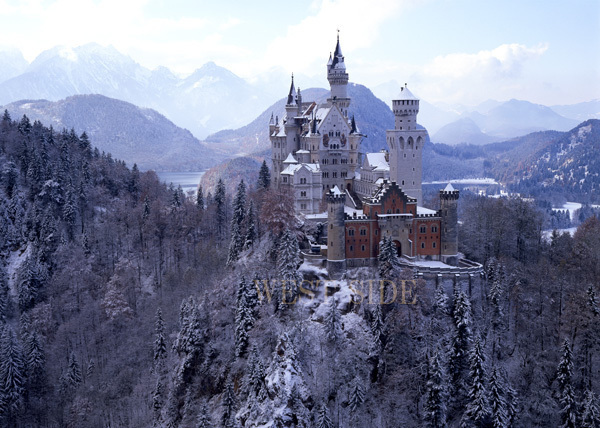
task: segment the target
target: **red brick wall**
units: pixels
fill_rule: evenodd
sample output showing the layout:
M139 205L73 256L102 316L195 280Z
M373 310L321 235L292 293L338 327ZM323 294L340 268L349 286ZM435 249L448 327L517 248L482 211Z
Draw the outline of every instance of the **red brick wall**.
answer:
M430 255L441 255L441 236L440 238L441 231L440 220L423 220L417 219L413 227L413 242L415 243L417 255L421 255L425 256ZM421 226L426 226L426 233L420 233ZM433 225L437 228L437 232L432 232ZM425 248L421 247L422 243L425 243ZM433 248L433 242L435 242L435 248Z

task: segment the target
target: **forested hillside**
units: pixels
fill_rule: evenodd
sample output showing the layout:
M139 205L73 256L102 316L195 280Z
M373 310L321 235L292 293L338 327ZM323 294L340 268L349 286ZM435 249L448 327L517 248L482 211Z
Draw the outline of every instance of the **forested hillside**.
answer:
M349 269L343 281L328 281L324 268L301 261L299 249L307 235L316 238L323 230L305 225L294 216L290 195L270 189L268 171L262 170L257 181L240 182L232 193L221 180L210 196L201 190L195 200L186 199L181 190L163 186L152 172L142 173L93 148L85 133L55 132L25 118L13 120L6 113L0 123L0 423L2 427L332 427L549 426L598 427L600 315L597 278L600 274L600 220L591 216L572 237L555 235L549 244L541 239L543 213L524 200L497 200L464 195L460 198L461 251L485 265L484 278L417 282L394 300L391 287L369 289L367 281L412 279L413 272L400 269L391 241L383 243L379 268Z

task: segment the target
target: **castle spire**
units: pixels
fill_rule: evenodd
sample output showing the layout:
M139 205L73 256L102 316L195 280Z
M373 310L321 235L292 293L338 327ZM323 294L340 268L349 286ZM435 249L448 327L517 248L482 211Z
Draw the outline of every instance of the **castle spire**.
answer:
M290 90L288 95L287 104L290 105L294 104L295 103L296 95L296 91L294 85L294 77L292 72L291 79L291 83Z

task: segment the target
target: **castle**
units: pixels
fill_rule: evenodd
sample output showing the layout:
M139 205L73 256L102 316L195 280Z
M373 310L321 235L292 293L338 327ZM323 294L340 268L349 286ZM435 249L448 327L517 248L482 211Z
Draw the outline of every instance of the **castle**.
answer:
M434 210L422 207L422 154L428 131L416 125L420 102L405 86L392 104L395 120L394 129L385 131L388 151L361 155L360 145L363 138L353 117L349 117L350 98L347 93L348 77L338 35L336 47L327 64L327 77L330 84L330 95L325 103L304 102L300 90L295 89L293 77L285 108L285 116L281 119L271 116L269 131L272 149L273 183L277 188L288 188L293 193L296 211L309 219L327 221L327 261L330 272L343 271L346 267L372 265L377 259L380 241L385 237L392 237L400 257L410 260L437 260L456 266L458 256L457 209L459 194L450 184L440 192L440 209Z

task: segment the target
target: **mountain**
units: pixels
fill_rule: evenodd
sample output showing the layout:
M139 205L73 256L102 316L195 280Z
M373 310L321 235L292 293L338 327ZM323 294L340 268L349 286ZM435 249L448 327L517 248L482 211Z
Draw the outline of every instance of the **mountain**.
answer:
M484 133L494 137L509 138L527 134L538 131L549 130L566 131L577 125L577 121L563 117L548 107L526 101L512 99L491 109L485 114L480 113L470 114L469 116L479 127Z
M0 83L18 75L22 73L27 67L28 63L25 59L20 51L16 49L10 49L6 50L0 51Z
M591 118L600 119L600 99L569 105L559 105L551 106L552 110L565 117L580 121L584 121Z
M369 89L362 85L351 83L348 87L348 94L352 99L350 110L350 115L355 115L356 122L360 132L368 136L363 141L361 147L364 152L374 152L386 147L385 130L394 128L394 118L391 109L382 101L373 95ZM233 150L237 153L251 153L263 150L270 147L268 131L268 125L271 115L276 116L281 119L285 113L286 98L282 98L268 108L252 122L245 126L234 130L224 130L208 136L205 141L210 144L220 145L223 150ZM315 100L318 104L324 102L329 95L329 91L321 88L313 88L302 91L303 101Z
M13 118L18 118L25 114L33 121L38 120L47 126L52 126L57 130L73 128L78 135L85 131L98 149L110 153L115 157L125 161L130 165L136 162L141 169L172 170L182 171L191 170L197 171L208 168L227 157L216 152L199 141L188 131L178 127L153 109L141 108L129 103L99 95L76 95L57 102L43 100L33 101L20 101L6 105L1 110L7 109Z
M42 99L57 101L73 95L99 94L157 110L179 126L189 129L197 136L204 137L210 133L224 128L240 127L256 117L256 113L262 110L272 102L273 96L266 96L260 87L252 85L229 71L211 62L206 64L184 79L177 77L163 66L152 71L140 65L128 56L121 53L111 46L105 47L93 43L74 48L56 47L42 53L24 70L16 68L14 72L6 73L10 78L0 82L0 104L6 104L24 99ZM11 62L7 59L6 64L20 64L16 60ZM0 55L0 72L3 65L2 55Z
M543 195L547 197L558 193L569 196L581 202L600 203L600 155L599 151L600 143L600 120L592 119L582 123L525 159L511 181L512 186L516 191L533 196Z
M474 121L470 118L466 117L445 125L431 137L432 141L437 142L442 142L445 144L454 145L463 143L468 144L481 145L490 143L498 140L498 139L483 133Z

